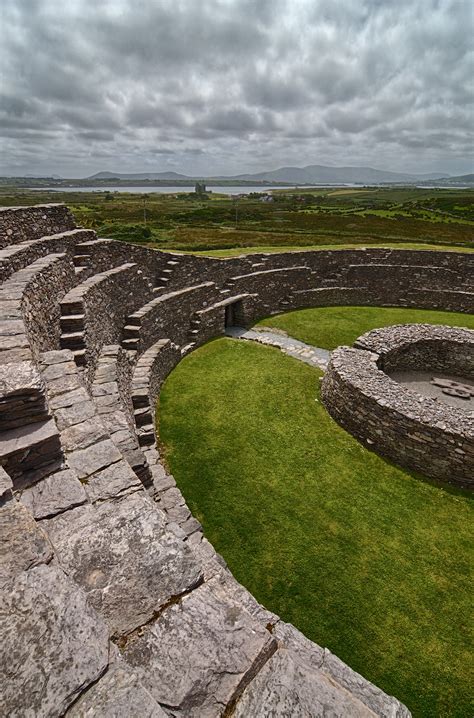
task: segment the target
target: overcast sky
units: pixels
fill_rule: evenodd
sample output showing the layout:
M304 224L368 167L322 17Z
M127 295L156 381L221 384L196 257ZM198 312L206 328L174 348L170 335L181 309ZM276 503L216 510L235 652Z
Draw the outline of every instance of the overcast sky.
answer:
M473 2L469 0L0 0L0 174L56 173L66 177L86 176L97 171L171 171L207 175L273 169L283 165L366 165L398 171L466 173L473 171Z

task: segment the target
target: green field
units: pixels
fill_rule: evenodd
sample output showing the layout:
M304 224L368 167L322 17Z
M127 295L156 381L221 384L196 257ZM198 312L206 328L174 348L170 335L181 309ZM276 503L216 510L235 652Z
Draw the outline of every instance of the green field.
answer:
M258 194L237 199L221 194L210 194L203 198L185 188L177 194L142 193L68 192L24 189L3 184L0 188L0 205L19 205L63 201L70 207L81 225L94 229L102 236L143 244L156 248L209 253L217 252L224 256L251 250L302 248L361 246L384 246L474 248L474 189L420 189L407 187L393 188L341 189L336 188L277 190L273 191L274 203L263 202Z
M398 308L336 306L297 310L289 313L263 319L257 324L282 330L294 338L309 344L330 350L342 345L351 345L362 334L372 329L403 323L421 323L444 324L451 326L461 326L474 330L474 316L452 312Z
M363 447L331 419L319 400L319 371L268 347L227 339L217 339L185 358L166 380L161 396L158 414L164 456L194 515L203 523L205 534L227 561L235 576L264 604L389 693L406 703L416 718L471 717L470 695L472 587L470 583L472 522L471 500L465 493L430 483L394 466Z

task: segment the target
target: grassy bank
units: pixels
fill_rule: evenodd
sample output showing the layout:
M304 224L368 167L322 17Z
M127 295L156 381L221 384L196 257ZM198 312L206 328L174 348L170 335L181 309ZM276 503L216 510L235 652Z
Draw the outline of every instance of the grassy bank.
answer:
M430 484L388 463L364 448L331 419L319 401L319 372L271 348L220 338L188 356L170 375L161 394L159 421L166 459L194 514L202 521L206 535L227 560L237 579L249 588L259 601L301 629L308 637L329 648L360 673L406 703L416 718L469 717L469 666L473 666L468 635L471 605L469 580L472 513L469 500L463 493Z

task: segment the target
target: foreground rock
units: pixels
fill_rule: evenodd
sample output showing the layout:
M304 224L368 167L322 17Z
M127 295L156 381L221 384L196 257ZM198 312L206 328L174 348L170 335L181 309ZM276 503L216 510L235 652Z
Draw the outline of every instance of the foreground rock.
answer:
M116 501L79 507L44 522L61 566L87 593L92 604L108 622L112 636L118 636L127 633L150 620L157 611L172 598L194 587L201 579L201 570L188 546L165 528L164 514L140 491Z
M330 716L336 718L375 718L376 714L354 696L320 672L312 669L293 653L284 649L279 649L269 660L241 697L234 713L235 718L270 718L306 718L310 716Z
M35 718L60 716L83 690L100 676L108 665L108 628L87 601L85 595L73 581L57 568L41 565L18 575L0 591L0 681L2 697L1 715L14 717L35 716Z
M77 701L67 714L68 718L89 718L93 716L100 716L100 718L130 718L134 717L141 718L168 718L166 714L140 682L136 674L126 666L110 667L108 672Z
M15 500L10 498L0 508L0 586L18 574L25 570L49 561L53 556L52 548L45 533L36 523L28 510Z
M230 598L225 588L217 579L213 579L164 611L157 621L145 629L142 635L131 638L124 650L124 657L137 671L142 683L158 702L165 705L170 715L191 718L208 718L220 716L229 704L234 701L276 648L276 643L269 632L248 614L242 606Z

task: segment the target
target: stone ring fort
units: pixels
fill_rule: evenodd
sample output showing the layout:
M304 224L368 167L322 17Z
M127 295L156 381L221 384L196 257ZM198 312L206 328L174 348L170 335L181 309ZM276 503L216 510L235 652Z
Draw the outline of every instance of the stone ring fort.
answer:
M0 583L2 715L16 716L223 716L318 715L408 717L408 709L262 606L236 580L202 532L173 479L162 466L155 439L154 408L163 381L184 355L232 325L248 326L261 317L297 308L345 304L430 308L472 313L474 308L474 255L450 252L371 249L262 254L222 260L156 251L97 237L93 231L78 228L68 209L61 205L0 209L0 432ZM465 396L473 380L473 331L407 324L364 334L353 347L334 351L323 383L323 399L330 413L355 436L400 464L467 487L474 476L473 402ZM434 392L455 388L465 405L443 403Z

